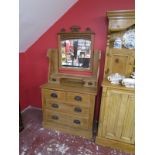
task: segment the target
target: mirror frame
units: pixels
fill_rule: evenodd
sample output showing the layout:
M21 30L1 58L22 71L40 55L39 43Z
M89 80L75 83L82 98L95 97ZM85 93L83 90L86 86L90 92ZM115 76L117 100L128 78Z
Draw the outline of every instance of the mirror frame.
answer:
M66 30L65 29L61 29L61 33L60 31L57 35L58 35L58 52L59 70L70 70L87 71L91 71L92 73L93 69L94 51L94 37L95 33L91 31L91 29L90 28L86 28L84 32L80 32L80 27L78 26L73 26L70 28L71 30L70 32L66 32ZM71 39L86 39L91 41L91 53L90 64L89 68L85 68L79 67L80 68L72 67L66 67L62 66L61 59L62 59L61 54L61 41L65 40L69 40Z

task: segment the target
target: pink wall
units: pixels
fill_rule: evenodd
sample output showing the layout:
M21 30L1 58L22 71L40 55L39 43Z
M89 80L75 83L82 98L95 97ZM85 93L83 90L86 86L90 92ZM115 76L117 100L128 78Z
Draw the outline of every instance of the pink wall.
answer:
M40 39L27 50L26 53L20 53L20 65L19 63L20 71L20 93L19 91L20 98L21 110L30 105L37 107L41 107L41 102L40 85L47 82L48 68L48 59L46 55L48 48L57 48L57 34L61 28L65 28L66 30L70 30L69 28L73 25L77 25L81 27L81 30L83 30L87 27L90 27L95 33L95 43L94 48L102 50L101 68L99 81L99 85L101 82L103 77L104 59L104 55L106 47L107 22L106 12L110 10L121 10L134 9L135 1L133 0L94 0L79 0L74 6L49 29L46 33L42 35ZM96 112L96 117L98 117L98 113L100 100L101 87L99 87L99 94L97 99Z

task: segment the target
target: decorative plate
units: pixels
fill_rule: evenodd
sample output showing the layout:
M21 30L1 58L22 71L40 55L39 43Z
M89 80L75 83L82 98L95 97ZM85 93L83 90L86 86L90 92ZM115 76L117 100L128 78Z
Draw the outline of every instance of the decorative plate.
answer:
M128 30L128 31L124 33L123 38L123 46L129 49L131 49L135 48L135 29L131 29L133 30Z

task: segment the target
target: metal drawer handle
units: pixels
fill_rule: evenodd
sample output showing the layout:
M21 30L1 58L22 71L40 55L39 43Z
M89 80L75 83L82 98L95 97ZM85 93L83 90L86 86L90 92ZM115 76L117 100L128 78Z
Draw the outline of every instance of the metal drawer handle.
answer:
M56 98L59 96L55 93L51 93L51 97Z
M52 78L52 81L56 81L56 79L54 78Z
M93 83L92 82L88 82L88 85L92 85Z
M76 124L80 124L80 120L74 120L73 122Z
M55 120L58 120L60 118L58 116L54 115L52 115L51 118Z
M82 97L80 96L76 96L73 98L77 101L82 101Z
M75 107L74 110L76 112L82 112L82 109L79 107Z
M54 108L59 108L59 105L55 103L54 102L51 106Z

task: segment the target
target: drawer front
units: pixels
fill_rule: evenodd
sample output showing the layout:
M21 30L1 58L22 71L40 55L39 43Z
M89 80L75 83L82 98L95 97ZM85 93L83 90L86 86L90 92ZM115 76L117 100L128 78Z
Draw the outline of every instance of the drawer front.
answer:
M66 97L67 102L70 102L77 103L77 106L79 104L80 105L84 104L85 105L89 107L90 103L90 95L86 94L75 93L67 92ZM80 104L81 102L82 104Z
M135 24L135 20L133 19L118 19L120 20L116 19L112 19L114 20L110 20L109 23L109 28L111 31L115 31L129 28L130 27Z
M45 121L49 122L58 123L64 125L70 126L71 127L84 129L88 129L89 124L88 123L88 119L77 117L73 115L69 115L57 112L50 110L46 110L45 113Z
M44 92L45 98L48 99L57 100L61 100L61 101L65 100L65 92L60 91L50 90L45 89Z
M72 105L68 105L70 104L64 103L56 102L52 100L47 100L46 103L46 108L51 109L49 110L53 110L59 112L67 113L80 116L89 117L89 108L83 107L76 105L78 106Z

